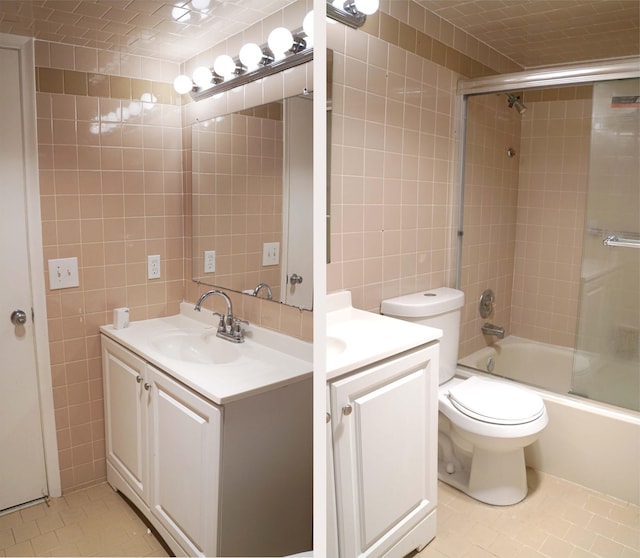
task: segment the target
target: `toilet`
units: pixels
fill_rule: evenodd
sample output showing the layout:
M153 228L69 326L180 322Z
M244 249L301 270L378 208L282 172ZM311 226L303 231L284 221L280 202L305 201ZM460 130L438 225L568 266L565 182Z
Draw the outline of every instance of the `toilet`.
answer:
M466 379L456 376L461 311L464 301L464 292L449 288L439 288L385 300L381 304L381 314L441 329L438 406L439 411L438 438L438 473L439 479L478 500L493 505L512 505L524 499L527 494L526 470L524 456L524 448L536 441L548 422L544 400L532 391L502 380L473 376Z

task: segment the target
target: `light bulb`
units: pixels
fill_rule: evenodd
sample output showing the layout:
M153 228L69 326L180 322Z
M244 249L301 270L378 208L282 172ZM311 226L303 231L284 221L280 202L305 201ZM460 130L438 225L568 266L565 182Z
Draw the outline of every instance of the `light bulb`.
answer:
M253 69L257 67L260 63L262 61L263 55L261 48L257 44L253 43L247 43L240 49L239 54L239 58L242 64L249 69Z
M313 38L314 26L314 21L313 10L311 10L305 16L302 24L303 30L307 37Z
M345 11L344 8L344 0L334 0L332 3L333 7L334 7L340 10Z
M184 75L179 75L174 79L173 84L175 91L180 94L185 94L191 91L193 87L192 81L188 76Z
M293 42L293 35L289 30L283 27L275 28L269 35L268 40L268 46L277 58L283 56L285 52L292 48Z
M205 10L209 7L210 1L211 0L191 0L191 4L194 9L199 10Z
M212 79L213 75L210 69L204 66L198 66L194 71L192 77L195 84L201 87L205 87L211 84Z
M355 0L355 5L358 10L362 13L366 15L372 15L378 10L379 6L379 0Z
M234 74L236 69L236 65L232 58L228 55L220 55L215 59L213 67L215 72L220 76L226 79Z

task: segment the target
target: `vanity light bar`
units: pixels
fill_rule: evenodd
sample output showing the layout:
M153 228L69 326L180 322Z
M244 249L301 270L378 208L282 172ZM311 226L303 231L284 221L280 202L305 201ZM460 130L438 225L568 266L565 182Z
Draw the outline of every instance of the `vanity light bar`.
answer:
M289 55L284 58L270 62L260 66L254 70L243 72L227 80L216 83L214 81L209 87L202 87L194 86L190 94L194 101L199 101L244 85L257 80L270 76L313 60L313 48L305 48ZM243 68L240 63L236 61L237 67Z
M338 8L328 1L326 8L327 17L354 29L357 29L366 23L366 15L357 11L353 12L351 10L347 11L347 8L343 9ZM350 4L350 6L354 6L354 4Z
M377 11L379 6L379 0L345 0L347 1L337 0L333 2L328 0L326 8L327 17L354 29L358 29L364 25L367 15L371 15Z

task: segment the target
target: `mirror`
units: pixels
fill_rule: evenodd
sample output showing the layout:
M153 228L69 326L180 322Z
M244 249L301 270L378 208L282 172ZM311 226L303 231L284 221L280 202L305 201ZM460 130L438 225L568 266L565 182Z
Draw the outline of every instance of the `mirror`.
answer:
M312 309L313 281L312 257L313 181L313 110L312 93L304 94L197 123L192 128L192 229L192 277L196 282L264 298L305 309Z

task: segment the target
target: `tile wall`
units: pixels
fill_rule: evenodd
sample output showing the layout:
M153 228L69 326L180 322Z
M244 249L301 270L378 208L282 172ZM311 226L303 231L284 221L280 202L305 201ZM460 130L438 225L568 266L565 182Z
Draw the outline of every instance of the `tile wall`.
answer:
M560 96L557 100L531 100L532 95L523 95L529 109L522 119L521 153L519 183L511 332L515 335L551 344L571 347L575 346L580 293L584 227L588 179L592 106L590 86L557 90Z
M200 290L191 282L190 148L191 136L189 116L211 108L211 103L199 103L183 112L182 99L174 93L171 83L180 72L179 64L143 57L40 41L35 41L38 137L44 260L61 257L78 257L81 287L46 292L56 425L63 492L105 480L104 426L99 326L111 322L113 307L129 306L132 321L177 313L181 300L196 300ZM312 313L233 294L236 314L258 324L309 340L312 336ZM265 93L247 88L260 103L284 96L283 76L265 81ZM161 255L161 280L147 280L147 255ZM269 19L281 24L305 11L303 2L284 13L279 12ZM297 92L311 81L310 68L291 75L291 82ZM234 102L225 98L214 103L235 110Z
M369 18L362 30L356 31L337 25L328 25L328 47L334 50L332 135L330 263L328 267L327 290L350 289L355 306L377 312L382 299L425 289L453 285L455 264L454 258L455 196L453 159L456 146L456 84L459 77L484 75L519 69L513 62L473 40L414 2L382 2L380 12Z
M506 333L557 345L573 347L576 335L591 120L591 88L587 86L546 90L519 92L528 108L523 116L509 109L505 95L488 94L469 98L465 184L462 286L466 296L461 337L460 355L464 356L487 345L495 339L483 337L480 328L486 320L505 327ZM478 301L485 288L491 288L496 294L496 308L494 314L484 321L478 313ZM508 147L514 148L516 155L510 159L507 155Z
M192 273L208 284L223 285L238 291L250 289L263 282L271 286L274 298L280 299L280 265L262 266L263 242L277 242L282 246L283 136L282 103L271 103L258 113L247 111L213 119L194 126L192 151L194 168L192 197L194 264ZM204 273L204 251L216 249L215 273Z
M62 257L78 257L81 287L46 292L56 425L63 492L105 479L103 400L99 325L111 322L113 307L129 306L132 320L175 314L183 297L183 218L181 112L164 80L178 70L177 65L89 49L36 41L37 122L44 260ZM147 280L147 255L161 255L161 279Z
M459 355L463 356L486 345L480 328L487 320L502 326L509 332L511 317L518 193L519 165L522 155L520 145L522 118L516 111L508 108L506 96L490 94L471 97L468 102L467 117L463 237L462 244L461 287L465 294L465 304L462 313ZM486 320L481 318L478 311L478 304L482 291L491 288L497 298L494 313ZM511 147L517 154L508 158L507 151Z

